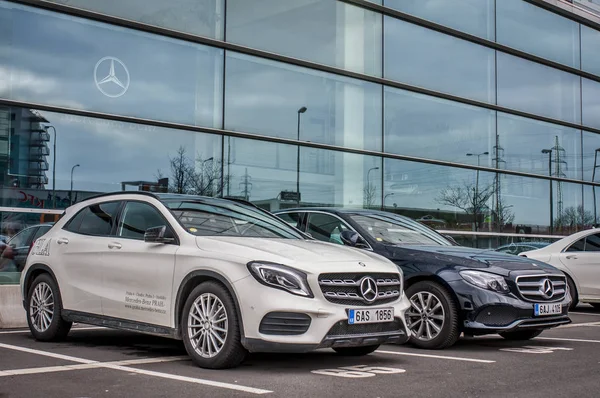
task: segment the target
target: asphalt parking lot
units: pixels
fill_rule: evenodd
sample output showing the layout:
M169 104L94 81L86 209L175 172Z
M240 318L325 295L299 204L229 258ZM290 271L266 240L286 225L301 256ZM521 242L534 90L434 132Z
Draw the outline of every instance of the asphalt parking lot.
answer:
M452 348L441 351L424 351L405 346L385 345L372 355L357 358L339 357L331 349L303 355L251 355L242 367L229 370L205 370L194 366L187 356L182 343L161 338L99 328L75 326L65 343L41 343L34 341L27 330L0 331L0 398L17 397L65 397L69 398L98 397L250 397L254 396L289 397L458 397L598 397L600 389L600 312L594 312L591 307L581 306L572 315L573 324L544 332L540 337L525 343L509 342L498 336L463 338Z

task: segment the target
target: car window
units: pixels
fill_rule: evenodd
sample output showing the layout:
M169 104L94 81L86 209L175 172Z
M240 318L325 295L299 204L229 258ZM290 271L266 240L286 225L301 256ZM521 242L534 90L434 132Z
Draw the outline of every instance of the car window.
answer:
M587 252L592 251L596 252L600 251L600 234L595 234L587 237L586 241L585 250Z
M102 236L106 236L110 235L114 225L117 211L121 202L108 202L104 203L96 204L86 207L81 211L69 222L65 228L71 232L89 235Z
M294 212L292 213L281 213L276 215L293 227L300 229L300 218L302 213Z
M36 228L34 228L30 227L23 230L17 234L9 241L9 245L12 247L16 248L28 246L28 243L30 238L36 230Z
M157 209L147 203L137 202L128 202L125 207L122 215L120 219L117 235L122 237L143 240L146 230L153 227L167 226L168 234L172 236L168 223Z
M35 241L46 233L51 229L51 226L43 225L37 229L37 230L34 236L33 237L33 241Z
M567 252L577 252L584 251L585 249L585 238L582 238L571 245L567 250Z
M307 232L314 238L318 240L334 243L343 244L340 236L343 231L351 229L342 221L338 218L328 214L318 213L309 213L308 226Z

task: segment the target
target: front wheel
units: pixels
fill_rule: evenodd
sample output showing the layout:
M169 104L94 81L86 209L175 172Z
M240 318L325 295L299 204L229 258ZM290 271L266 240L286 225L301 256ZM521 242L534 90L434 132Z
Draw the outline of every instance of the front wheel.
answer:
M571 303L569 307L569 311L574 311L576 308L578 304L578 295L576 287L573 281L570 277L567 277L567 282L571 299Z
M223 286L215 282L210 281L202 283L195 288L188 297L184 307L181 323L183 340L186 350L196 365L203 368L218 369L232 368L237 366L245 359L247 352L241 343L241 328L232 296Z
M406 320L411 333L410 343L418 347L426 349L443 349L454 345L460 336L457 306L447 289L438 283L431 281L422 281L410 286L405 290L412 306L406 311Z
M28 293L26 306L28 326L35 339L41 341L58 341L64 339L68 334L72 326L72 322L67 322L61 318L62 307L62 303L58 285L49 274L44 273L36 277L31 286Z
M369 345L371 346L351 347L341 347L333 348L339 355L346 356L364 356L372 353L378 349L380 345Z
M499 335L508 340L515 341L524 341L532 339L540 335L544 330L523 330L525 331L503 332Z

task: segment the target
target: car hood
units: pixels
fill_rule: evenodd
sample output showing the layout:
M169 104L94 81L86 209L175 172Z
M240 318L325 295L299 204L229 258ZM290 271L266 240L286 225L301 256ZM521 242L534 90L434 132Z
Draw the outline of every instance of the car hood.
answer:
M500 253L493 250L479 249L457 246L388 246L389 258L400 265L401 263L412 264L426 263L430 265L451 266L463 268L481 269L504 276L508 276L512 271L541 271L556 272L556 269L550 265L537 260L508 254Z
M228 256L232 256L245 263L252 261L267 261L287 265L304 271L308 273L335 272L399 272L397 266L386 258L372 252L314 240L226 237L197 237L196 241L199 248L205 251L220 253L224 253Z

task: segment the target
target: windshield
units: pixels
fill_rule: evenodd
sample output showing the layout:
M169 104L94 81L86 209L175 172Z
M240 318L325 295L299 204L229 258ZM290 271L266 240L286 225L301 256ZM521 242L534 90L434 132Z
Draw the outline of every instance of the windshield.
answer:
M256 208L249 206L226 201L175 200L164 202L185 229L190 233L197 236L225 236L297 239L303 239L300 233L284 222Z
M371 214L354 214L350 217L361 226L373 239L384 244L395 245L437 245L452 246L452 244L441 235L417 222L403 216Z

